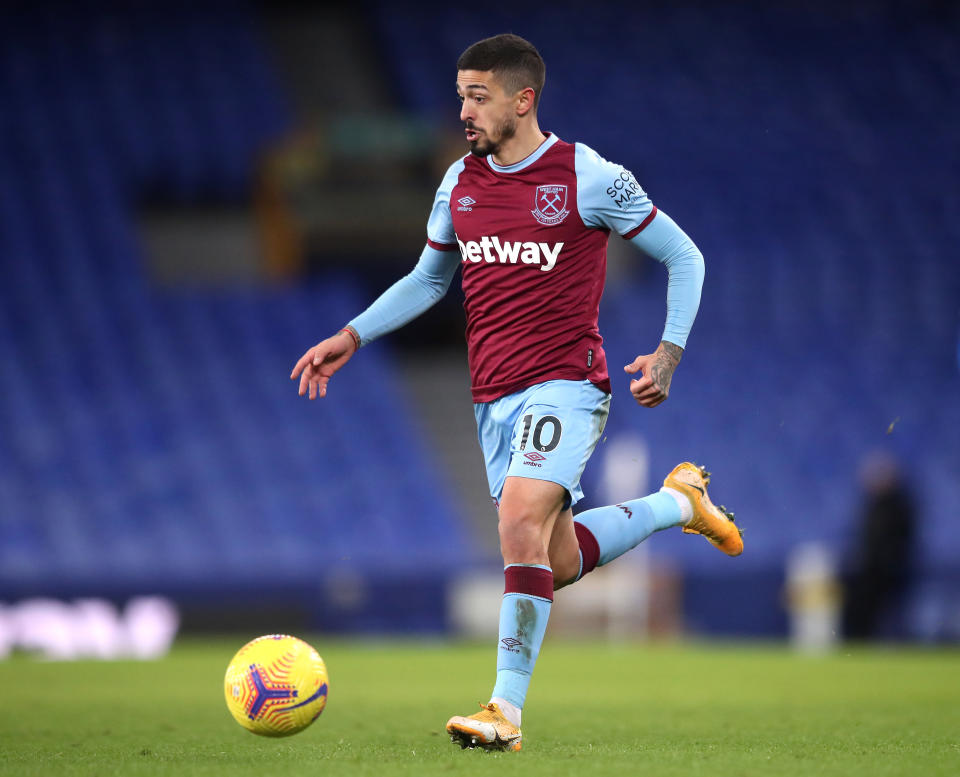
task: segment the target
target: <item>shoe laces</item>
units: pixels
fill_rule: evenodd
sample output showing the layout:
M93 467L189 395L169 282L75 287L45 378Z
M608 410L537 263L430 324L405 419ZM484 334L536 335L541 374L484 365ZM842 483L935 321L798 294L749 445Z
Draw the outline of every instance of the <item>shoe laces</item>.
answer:
M477 713L472 717L482 720L495 720L499 714L502 715L499 711L495 703L491 702L488 703L478 702L478 704L481 708L481 712Z

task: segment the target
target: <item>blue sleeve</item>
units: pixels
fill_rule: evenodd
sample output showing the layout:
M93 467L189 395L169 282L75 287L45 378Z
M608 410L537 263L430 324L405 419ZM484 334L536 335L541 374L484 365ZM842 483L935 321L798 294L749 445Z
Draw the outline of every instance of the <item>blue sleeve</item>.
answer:
M655 212L655 208L642 188L631 173L622 166L608 161L584 144L577 143L575 147L575 166L577 181L577 204L582 220L588 227L605 228L627 238L633 237L632 233L642 228Z
M630 241L648 255L664 264L668 268L667 315L662 339L684 348L698 310L704 274L704 262L702 254L693 242L670 217L656 208L632 174L622 166L609 162L587 146L577 143L575 153L575 161L578 191L577 200L582 220L587 226L612 230Z
M445 248L457 247L457 237L453 226L450 199L452 190L456 184L465 165L463 157L451 165L448 169L436 193L434 203L428 220L427 229L428 244L441 250Z
M667 315L662 339L684 348L698 310L705 269L703 256L695 244L667 214L657 210L653 219L629 240L648 255L664 264L668 269Z
M362 313L349 322L358 334L363 345L404 325L418 316L438 301L447 292L461 259L459 251L439 250L426 245L414 270L396 282L382 294Z

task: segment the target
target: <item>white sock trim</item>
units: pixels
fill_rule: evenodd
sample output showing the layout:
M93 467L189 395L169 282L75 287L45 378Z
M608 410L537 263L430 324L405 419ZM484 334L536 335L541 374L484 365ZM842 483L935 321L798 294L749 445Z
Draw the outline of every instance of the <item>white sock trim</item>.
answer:
M504 715L515 727L520 728L521 722L521 709L501 697L492 697L490 701L497 704Z
M664 486L659 490L670 495L676 500L681 512L681 523L686 524L693 518L693 506L689 498L681 492L672 488Z

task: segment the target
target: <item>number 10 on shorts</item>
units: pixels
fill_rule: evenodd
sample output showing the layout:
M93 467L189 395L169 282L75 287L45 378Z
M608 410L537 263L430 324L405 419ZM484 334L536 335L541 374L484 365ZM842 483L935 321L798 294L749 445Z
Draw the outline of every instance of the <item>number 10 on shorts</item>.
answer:
M543 416L533 425L534 414L527 414L522 418L523 424L519 450L524 451L529 440L535 450L546 453L554 450L560 442L562 431L561 422L556 416L550 415ZM531 433L532 428L532 440L530 439Z

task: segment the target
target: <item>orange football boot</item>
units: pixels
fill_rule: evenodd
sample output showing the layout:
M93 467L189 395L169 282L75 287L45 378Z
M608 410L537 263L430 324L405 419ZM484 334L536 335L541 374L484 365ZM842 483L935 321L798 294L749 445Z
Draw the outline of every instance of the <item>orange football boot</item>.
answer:
M481 748L487 750L520 751L522 739L521 730L515 726L505 717L496 703L491 702L487 704L481 704L481 711L470 716L454 716L447 722L446 729L451 736L451 741L460 744L461 748Z
M732 556L740 555L743 551L742 530L734 524L734 514L722 506L716 507L711 501L707 493L707 486L710 481L710 473L703 468L687 461L676 466L664 481L664 486L677 490L688 497L693 507L693 518L681 528L683 532L702 535L726 554Z

